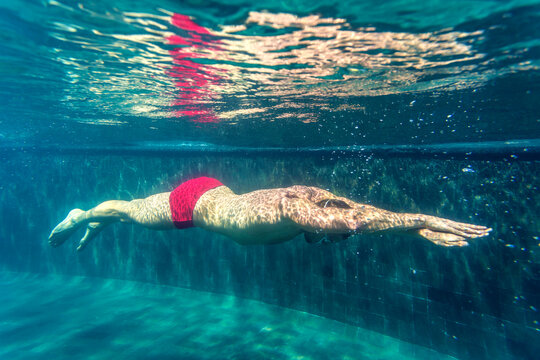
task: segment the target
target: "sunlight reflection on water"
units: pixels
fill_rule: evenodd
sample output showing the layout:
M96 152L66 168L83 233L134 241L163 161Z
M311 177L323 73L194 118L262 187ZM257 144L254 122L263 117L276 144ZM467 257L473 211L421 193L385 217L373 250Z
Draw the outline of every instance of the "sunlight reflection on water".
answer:
M117 14L112 19L130 25L129 30L133 34L109 32L97 28L80 32L75 25L55 23L53 35L58 40L78 44L85 49L100 53L99 59L81 56L73 57L73 53L60 50L55 56L65 67L71 83L84 83L86 90L98 95L124 93L135 87L149 95L144 101L152 110L156 106L163 111L149 111L144 115L160 117L172 110L169 116L189 116L199 122L218 122L220 117L208 105L219 105L222 97L229 94L238 97L255 96L292 97L326 96L373 96L430 89L474 87L483 83L489 77L475 71L482 65L483 55L472 46L482 38L482 31L464 32L447 29L434 32L416 33L380 31L373 27L353 28L345 19L324 17L313 15L302 17L286 13L250 12L243 24L223 25L216 29L209 29L198 24L195 18L159 9L159 14L128 12ZM127 110L134 114L141 115L141 106L135 109L132 98Z

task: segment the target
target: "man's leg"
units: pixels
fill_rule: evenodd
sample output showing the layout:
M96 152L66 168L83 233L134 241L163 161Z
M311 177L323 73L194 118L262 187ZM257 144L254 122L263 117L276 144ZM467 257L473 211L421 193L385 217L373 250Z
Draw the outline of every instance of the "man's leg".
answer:
M85 234L84 235L80 241L78 246L76 251L80 251L84 249L92 239L93 239L106 227L111 224L111 222L107 222L103 221L104 222L92 222L88 223Z
M117 200L105 201L94 208L87 211L79 209L74 209L70 211L65 219L53 229L49 237L49 245L56 247L62 245L71 235L81 227L88 224L87 235L92 238L92 228L101 229L105 226L100 226L97 224L110 224L115 222L128 220L126 209L130 202Z
M138 199L130 201L114 200L106 201L87 211L76 209L72 210L64 220L53 229L49 237L49 242L51 246L59 246L65 242L77 229L84 225L88 225L87 230L79 246L80 250L106 226L116 222L132 222L147 227L155 229L167 229L174 228L169 203L169 193L160 193L144 199Z

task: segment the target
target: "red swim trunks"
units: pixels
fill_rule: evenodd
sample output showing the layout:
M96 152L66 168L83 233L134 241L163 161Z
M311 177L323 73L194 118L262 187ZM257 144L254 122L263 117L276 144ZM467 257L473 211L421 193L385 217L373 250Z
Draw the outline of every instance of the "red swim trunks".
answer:
M175 227L181 229L193 227L193 211L197 202L202 195L209 190L223 185L221 182L215 179L207 177L201 177L189 180L176 187L170 194L169 202L172 215L172 219Z

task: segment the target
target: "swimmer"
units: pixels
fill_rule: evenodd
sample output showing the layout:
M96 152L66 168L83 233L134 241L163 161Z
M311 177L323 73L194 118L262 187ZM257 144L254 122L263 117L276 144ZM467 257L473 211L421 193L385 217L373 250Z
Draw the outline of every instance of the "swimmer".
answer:
M488 235L491 229L487 227L457 222L428 215L390 212L368 205L360 204L317 187L295 186L284 188L259 190L239 195L217 180L209 177L200 177L185 182L172 191L130 201L114 200L106 201L87 211L77 209L71 210L65 219L53 229L49 237L50 246L60 246L79 228L85 226L86 230L76 250L81 250L105 227L116 222L134 223L157 230L198 227L228 236L240 244L273 244L287 241L303 233L306 241L313 243L326 239L332 242L340 241L351 235L390 231L420 237L442 246L467 246L470 239Z

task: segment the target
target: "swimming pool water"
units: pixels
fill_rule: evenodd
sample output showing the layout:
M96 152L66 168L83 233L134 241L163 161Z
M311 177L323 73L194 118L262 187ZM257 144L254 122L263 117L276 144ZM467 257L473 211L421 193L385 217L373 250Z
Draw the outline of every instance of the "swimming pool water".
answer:
M454 359L437 352L370 331L306 313L235 297L140 283L103 279L12 273L1 273L0 282L3 290L0 296L3 306L0 315L0 357L12 359L54 358L59 359L87 358L98 359L122 358L145 359L283 359L289 358L318 359L338 358L343 359L434 359Z
M531 0L442 1L438 0L342 1L136 1L9 0L0 2L0 303L0 358L106 358L355 359L534 359L540 350L539 163L540 155L539 88L540 2ZM170 190L182 180L199 175L214 176L237 192L299 184L318 186L357 201L396 211L421 212L494 227L492 234L461 249L445 249L391 234L355 236L340 244L307 244L300 237L279 246L242 247L221 236L196 229L158 233L128 225L108 228L83 253L75 253L75 241L53 250L46 242L49 232L74 206L86 209L111 198L128 200Z
M490 141L537 138L539 3L531 0L507 1L387 1L382 5L376 1L321 1L268 2L232 1L223 2L127 1L39 1L9 0L0 5L3 40L0 46L2 123L0 138L9 144L106 145L138 141L195 141L223 145L302 147L396 144L427 144Z

